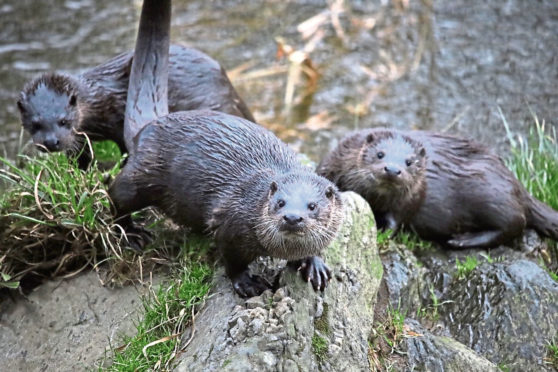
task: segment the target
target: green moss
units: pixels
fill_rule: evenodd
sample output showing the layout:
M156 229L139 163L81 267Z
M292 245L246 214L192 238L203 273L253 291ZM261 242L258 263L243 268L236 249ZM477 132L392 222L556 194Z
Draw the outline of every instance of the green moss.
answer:
M376 229L376 223L375 219L373 215L372 214L368 220L368 227L371 229ZM379 231L378 233L380 233Z
M381 259L380 260L378 256L377 259L372 260L370 264L371 275L375 278L381 280L381 279L383 275L383 267Z
M322 315L314 320L315 333L312 339L312 349L318 360L320 361L324 360L328 350L328 341L322 336L329 337L332 332L329 322L328 313L329 315L329 306L325 302Z
M509 367L505 364L503 363L501 363L497 365L498 369L503 372L510 372L510 367Z
M329 311L329 307L327 303L324 303L323 306L324 306L322 315L314 320L314 325L315 329L319 331L321 334L329 336L331 335L331 330L328 317Z
M222 365L222 368L224 368L228 366L228 365L232 363L232 361L228 359L224 361Z
M320 336L316 333L315 332L312 338L312 349L318 360L319 361L323 361L327 355L328 349L328 343L326 339Z

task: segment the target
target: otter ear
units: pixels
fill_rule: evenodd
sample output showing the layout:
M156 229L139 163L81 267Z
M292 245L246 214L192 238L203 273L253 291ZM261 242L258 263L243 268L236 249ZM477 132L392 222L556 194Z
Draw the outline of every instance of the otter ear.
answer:
M20 112L24 112L25 111L25 107L23 102L28 98L24 92L21 92L17 101L17 106Z
M19 110L19 111L23 113L25 110L25 108L21 99L18 99L17 102L17 106Z
M329 186L326 190L325 194L328 199L332 199L334 195L334 191L333 187Z
M366 139L367 143L372 143L373 141L374 143L375 137L373 133L371 133L367 135Z
M278 190L278 186L276 182L274 181L273 181L270 186L270 194L272 195Z
M419 156L421 157L425 157L426 153L425 148L423 147L421 147L419 151Z
M72 94L69 99L69 105L71 106L75 106L77 102L77 98L75 94Z

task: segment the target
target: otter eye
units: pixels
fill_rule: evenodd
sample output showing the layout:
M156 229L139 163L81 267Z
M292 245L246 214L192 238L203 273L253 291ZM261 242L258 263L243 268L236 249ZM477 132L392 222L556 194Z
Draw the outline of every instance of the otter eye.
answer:
M406 160L406 165L409 166L413 165L412 164L412 161L409 159Z
M326 190L325 195L328 199L331 199L333 196L333 189L330 187Z
M68 125L68 121L66 119L62 119L58 121L58 125L61 127L69 126Z
M280 208L284 207L286 203L285 202L284 200L280 199L277 203L278 207Z
M314 203L309 203L308 205L308 209L312 211L315 210L317 205Z
M381 151L377 153L377 155L378 159L382 159L385 155L383 151L382 153Z

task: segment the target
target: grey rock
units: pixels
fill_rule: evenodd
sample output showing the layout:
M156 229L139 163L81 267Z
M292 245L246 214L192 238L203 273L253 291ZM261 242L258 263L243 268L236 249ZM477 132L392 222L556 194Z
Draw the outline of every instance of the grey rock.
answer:
M417 321L408 319L404 322L409 330L418 335L414 337L406 337L405 346L409 371L455 372L495 372L500 370L495 364L480 356L474 351L462 344L448 337L434 335L420 325Z
M459 343L495 364L504 367L510 371L553 371L552 366L546 362L547 345L558 333L558 285L545 270L527 258L529 250L513 250L508 247L500 247L490 251L490 259L486 259L487 251L469 250L465 252L434 250L421 257L423 265L417 265L417 258L408 252L390 253L384 256L385 284L389 305L412 317L418 309L433 310L431 296L432 291L438 299L436 320L424 319L426 323L438 327L436 334L446 336L438 339L450 343ZM455 260L457 256L463 263L467 255L476 255L479 265L465 277L457 278ZM408 361L410 365L424 363L430 352L435 360L439 342L430 348L423 345L425 355L421 361Z
M264 302L261 296L256 296L248 299L247 300L245 304L248 309L252 309L260 307L263 308L264 306Z
M334 279L323 293L313 291L310 284L301 280L299 274L293 270L285 269L279 278L280 288L272 295L272 301L258 299L243 301L231 291L230 281L220 271L216 278L216 285L212 295L196 319L196 334L180 358L176 371L369 371L368 340L371 331L376 294L383 271L375 243L376 239L373 216L367 203L359 196L353 193L342 193L346 206L344 222L338 237L325 252L324 259L334 274ZM316 339L325 343L325 348L316 349ZM219 349L207 345L223 345Z
M90 272L68 280L60 280L48 282L40 286L25 299L20 297L14 302L5 299L1 304L0 319L0 371L36 371L40 370L71 371L91 369L97 360L103 357L109 344L120 347L121 336L135 334L134 322L139 316L138 312L141 308L140 293L134 286L112 289L102 287L95 272Z
M484 263L478 267L465 279L453 280L445 290L443 299L450 299L454 301L441 308L440 314L453 336L458 340L497 364L505 365L513 371L538 370L553 370L551 366L545 363L546 344L558 334L558 283L553 280L547 272L534 263L524 259L510 262L496 263Z

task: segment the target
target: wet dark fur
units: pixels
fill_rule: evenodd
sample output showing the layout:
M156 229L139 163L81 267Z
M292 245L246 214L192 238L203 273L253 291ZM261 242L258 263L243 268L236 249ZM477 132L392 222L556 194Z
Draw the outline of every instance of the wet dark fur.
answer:
M316 258L336 235L342 215L341 199L334 185L301 165L293 152L270 132L257 125L230 115L207 111L193 111L171 114L147 125L138 135L130 159L111 187L110 194L121 216L150 205L157 206L176 221L200 231L212 231L217 244L223 253L228 274L241 294L253 295L266 288L257 286L253 292L254 283L246 283L247 265L256 258L262 255L294 260L320 260ZM317 278L313 284L321 289L325 288L327 277ZM285 220L294 216L301 218L300 223L290 224ZM286 203L281 208L280 201ZM314 210L309 209L313 202Z
M130 144L130 158L111 186L109 192L116 208L117 215L127 231L136 231L129 218L129 213L147 206L157 206L176 221L199 231L211 231L223 255L227 272L236 291L243 296L257 295L269 287L261 279L249 275L248 264L262 254L296 261L305 279L312 282L315 289L324 289L332 275L318 255L336 235L342 215L341 200L336 188L331 182L304 167L297 161L295 153L270 132L255 123L230 115L213 111L197 111L181 112L153 118L165 112L167 75L168 35L170 28L170 0L144 0L131 75L125 115L125 130L133 140Z
M386 130L375 130L373 131L363 131L345 138L333 152L325 158L319 166L317 172L335 183L343 191L350 190L359 193L368 201L372 208L379 228L389 228L397 231L401 225L409 222L409 218L416 212L424 198L426 188L425 181L425 155L421 145L409 138ZM412 161L411 167L404 164L406 160ZM380 159L378 153L385 155ZM397 151L391 150L398 147Z
M24 129L32 135L34 142L44 150L55 151L62 150L72 154L82 150L84 137L75 134L83 131L93 140L103 140L107 139L115 141L124 153L126 148L123 136L123 124L130 72L133 56L132 51L118 56L76 77L57 73L44 74L27 83L20 95L18 104ZM172 45L170 51L168 91L169 112L199 109L210 109L224 112L254 121L252 114L232 86L225 72L217 62L198 50L176 45ZM86 164L90 161L86 155L80 162ZM75 103L71 104L71 96L75 97Z
M376 172L364 161L359 161L359 154L367 153L380 145L385 132L403 139L407 138L422 145L426 151L425 193L419 208L410 208L405 204L398 204L400 199L389 194L383 194L395 215L400 214L407 215L407 221L403 218L397 223L406 223L423 238L438 241L454 247L489 247L508 242L522 234L526 227L533 228L542 235L558 239L558 213L531 196L508 169L500 158L483 146L470 140L442 134L420 131L399 131L383 129L370 129L357 132L346 137L333 152L326 157L318 168L318 172L338 184L341 190L353 189L364 196L374 192L367 179L370 174ZM383 208L386 202L368 199L373 209ZM371 134L379 140L367 144L366 140ZM420 185L422 176L418 172L413 181ZM398 150L389 147L386 152Z

